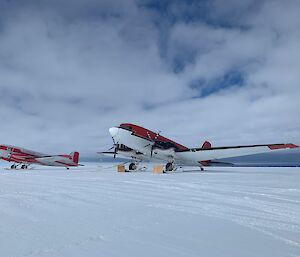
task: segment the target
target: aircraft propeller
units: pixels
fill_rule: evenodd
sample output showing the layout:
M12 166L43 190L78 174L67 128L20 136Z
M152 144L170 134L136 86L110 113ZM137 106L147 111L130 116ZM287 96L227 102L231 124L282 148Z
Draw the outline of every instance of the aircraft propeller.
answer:
M114 158L115 160L117 153L117 149L118 145L115 141L113 137L112 138L113 142L113 146L108 150L114 149L113 159Z
M115 144L110 148L107 150L109 151L113 149L114 149L113 156L114 160L116 158L117 150L117 145Z

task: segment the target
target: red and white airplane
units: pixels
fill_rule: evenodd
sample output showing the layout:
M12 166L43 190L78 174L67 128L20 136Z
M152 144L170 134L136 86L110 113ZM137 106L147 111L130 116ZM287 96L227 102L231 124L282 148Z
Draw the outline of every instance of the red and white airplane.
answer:
M7 145L0 145L0 159L2 159L9 162L13 162L10 169L15 169L19 166L21 166L21 169L27 169L29 165L34 164L48 166L53 166L66 167L68 170L70 166L71 167L79 166L79 152L73 152L68 155L64 154L65 155L50 155L21 148L19 147Z
M217 163L216 159L244 156L286 149L296 148L300 146L291 143L285 144L275 144L253 145L234 146L216 147L212 147L209 142L205 141L201 148L189 148L160 135L160 133L156 133L140 126L128 123L124 123L117 127L113 127L108 130L113 139L114 145L110 150L114 148L114 152L102 152L105 154L112 154L115 158L117 154L131 158L135 161L129 164L129 170L137 170L137 164L142 161L153 161L157 160L165 162L165 171L170 171L174 170L179 166L199 166L203 171L203 166L209 166L214 163Z

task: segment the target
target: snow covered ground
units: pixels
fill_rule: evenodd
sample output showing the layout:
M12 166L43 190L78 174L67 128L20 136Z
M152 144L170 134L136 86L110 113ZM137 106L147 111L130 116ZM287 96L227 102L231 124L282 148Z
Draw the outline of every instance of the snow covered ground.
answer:
M275 257L300 256L300 168L210 168L205 173L197 172L180 172L173 174L154 174L150 172L128 173L117 173L111 164L87 164L86 166L68 171L61 168L49 168L37 167L33 170L21 171L12 171L0 166L0 257L16 257L51 256L55 257L124 256L132 257L157 256L167 257L212 256L248 256Z

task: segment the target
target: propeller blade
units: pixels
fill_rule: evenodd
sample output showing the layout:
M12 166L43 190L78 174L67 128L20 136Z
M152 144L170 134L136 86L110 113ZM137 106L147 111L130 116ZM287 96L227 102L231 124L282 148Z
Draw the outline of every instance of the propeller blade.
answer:
M115 147L118 143L117 141L117 144L112 136L112 140Z
M160 130L159 133L158 131L153 139L152 139L149 132L147 132L147 136L150 140L152 142L145 146L146 147L147 147L151 145L151 158L153 155L154 147L156 143L156 141L159 137L161 132Z
M114 160L116 158L117 150L117 146L115 146L114 149Z
M115 147L116 146L112 146L112 147L108 149L108 151L114 149Z

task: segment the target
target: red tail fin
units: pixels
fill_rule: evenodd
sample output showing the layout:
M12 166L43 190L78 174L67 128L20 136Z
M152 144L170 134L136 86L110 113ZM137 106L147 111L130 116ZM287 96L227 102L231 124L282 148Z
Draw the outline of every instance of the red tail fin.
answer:
M205 141L202 146L202 149L210 149L212 146L210 142L209 141ZM205 160L207 161L202 161L200 162L202 166L210 166L211 164L211 160Z
M78 164L79 160L79 152L72 152L70 155L74 163Z
M206 141L205 141L202 146L203 149L210 149L212 146L210 142Z

